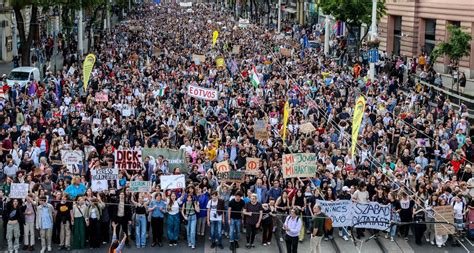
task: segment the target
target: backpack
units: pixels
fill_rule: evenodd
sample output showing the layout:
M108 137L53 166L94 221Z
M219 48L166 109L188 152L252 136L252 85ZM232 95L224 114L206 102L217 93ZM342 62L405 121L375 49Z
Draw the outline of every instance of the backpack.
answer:
M326 218L324 224L324 231L327 232L331 231L333 228L333 222L331 218L329 216L325 215L323 216Z

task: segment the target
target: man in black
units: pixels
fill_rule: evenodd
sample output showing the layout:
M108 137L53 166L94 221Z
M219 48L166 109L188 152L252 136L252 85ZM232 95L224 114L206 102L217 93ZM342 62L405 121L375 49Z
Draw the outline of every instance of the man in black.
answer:
M230 226L230 249L232 250L235 248L239 248L238 242L240 238L240 231L242 216L242 211L246 203L242 200L241 196L242 197L240 192L236 192L233 199L229 202L228 213L228 223Z
M321 241L324 235L324 224L326 219L326 215L321 212L321 207L317 205L316 204L313 208L314 217L312 219L311 239L310 242L310 252L315 252L320 253L321 251Z
M246 248L249 249L255 247L254 242L256 233L260 226L263 214L262 205L258 202L257 198L257 194L252 194L251 197L250 202L246 203L243 212L244 215L247 215L246 220L246 237L247 241Z

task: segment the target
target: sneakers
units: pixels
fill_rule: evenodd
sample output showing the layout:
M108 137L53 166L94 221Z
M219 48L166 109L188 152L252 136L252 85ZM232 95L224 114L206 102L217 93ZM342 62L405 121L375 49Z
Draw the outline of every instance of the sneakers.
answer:
M394 238L392 237L390 237L390 241L393 242L394 242Z
M425 238L426 240L426 242L430 242L430 239L429 238Z
M409 240L408 237L403 238L407 241Z
M284 239L282 238L280 238L280 242L284 242Z
M221 244L219 244L218 247L220 249L224 249L223 245Z
M192 245L191 248L194 249L195 249L195 245Z
M328 241L330 239L328 237L324 237L324 241Z
M46 248L42 248L40 251L40 253L45 253L46 252Z
M347 241L349 240L347 236L343 236L343 238L346 242Z
M386 239L390 238L389 237L388 233L386 234L385 234L384 238L385 236L385 240Z
M213 242L210 247L212 248L210 249L214 249L216 247L216 243Z
M263 246L267 246L267 243L263 243Z
M250 249L251 248L250 243L247 243L246 246L247 249Z
M434 241L429 242L432 244L430 245L434 245L435 244Z
M339 231L339 236L342 237L343 235L342 231Z

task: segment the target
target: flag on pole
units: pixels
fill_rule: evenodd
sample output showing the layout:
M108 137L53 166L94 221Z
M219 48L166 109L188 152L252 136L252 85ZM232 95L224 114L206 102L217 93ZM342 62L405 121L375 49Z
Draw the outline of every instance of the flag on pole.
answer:
M94 54L90 54L85 57L83 64L83 82L84 82L83 86L85 91L87 92L88 83L90 78L91 73L96 60L96 58Z
M352 130L351 151L351 155L354 156L354 154L356 146L362 119L364 114L366 102L363 96L360 96L357 101L354 110L352 125Z
M214 46L216 44L217 40L219 34L218 31L214 31L213 34L212 45Z
M163 97L165 94L167 86L165 86L161 87L158 91L158 96Z
M252 66L251 73L251 81L252 85L256 88L258 88L258 87L260 83L257 71L255 67L256 66Z
M286 141L286 133L288 120L291 109L290 108L289 103L290 102L286 101L284 106L283 119L283 132L282 137L284 144Z

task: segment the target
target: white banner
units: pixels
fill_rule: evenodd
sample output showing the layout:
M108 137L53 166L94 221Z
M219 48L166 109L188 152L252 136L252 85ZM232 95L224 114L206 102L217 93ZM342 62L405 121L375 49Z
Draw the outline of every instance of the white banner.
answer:
M29 184L25 183L12 183L11 182L9 198L14 198L23 199L27 197L29 188Z
M192 7L192 2L181 2L179 3L180 7Z
M162 175L164 176L160 176L160 182L161 189L165 190L172 189L181 189L185 188L185 175Z
M318 200L317 203L321 206L322 212L331 218L333 222L333 227L342 227L353 226L358 223L360 223L355 227L382 230L386 230L390 227L391 214L390 205L382 205L376 202L364 203L355 203L349 200L325 201Z
M200 99L213 101L217 101L219 97L219 93L217 90L200 87L199 86L189 85L187 89L187 94L192 97Z
M317 202L320 206L323 212L332 219L333 223L333 227L346 227L352 225L352 201L348 200L330 201L326 201L318 200Z
M102 168L98 169L93 169L91 170L92 180L116 180L118 177L118 169L116 168Z
M92 180L91 183L91 188L93 192L101 192L107 190L108 190L108 180Z

